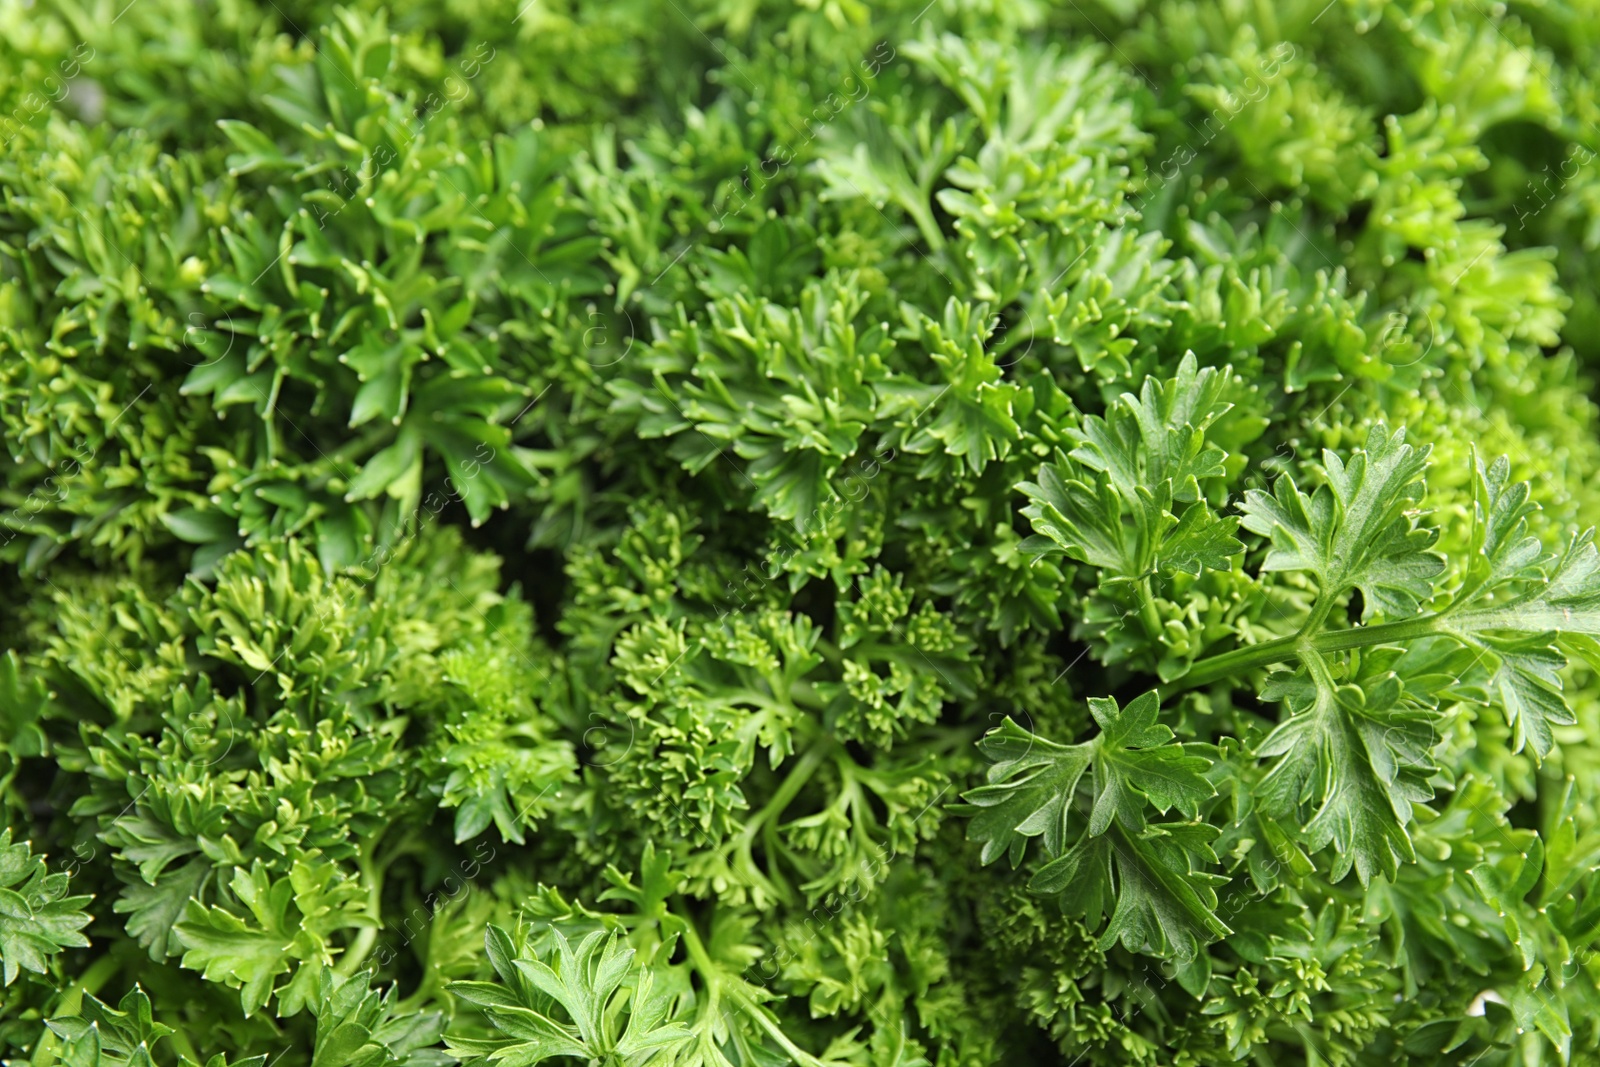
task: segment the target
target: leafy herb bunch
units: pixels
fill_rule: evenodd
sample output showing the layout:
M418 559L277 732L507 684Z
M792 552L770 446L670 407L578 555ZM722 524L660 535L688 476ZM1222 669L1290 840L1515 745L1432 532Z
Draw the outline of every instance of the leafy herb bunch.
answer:
M8 1061L43 1067L437 1067L570 1061L625 1065L1333 1064L1542 1065L1600 1058L1600 757L1597 419L1590 395L1600 223L1599 7L1438 2L868 3L277 0L0 3L0 435L0 636L0 1032Z

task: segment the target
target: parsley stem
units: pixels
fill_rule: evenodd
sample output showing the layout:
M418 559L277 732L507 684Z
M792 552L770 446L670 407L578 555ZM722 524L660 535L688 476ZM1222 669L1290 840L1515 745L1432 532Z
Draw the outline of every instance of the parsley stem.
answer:
M795 1062L810 1067L822 1062L792 1042L757 999L750 994L748 985L736 977L730 977L713 961L700 938L694 923L683 910L675 909L674 913L683 927L681 937L693 969L699 973L707 989L706 1006L699 1018L705 1019L715 1015L719 1000L724 997L741 1010L787 1052ZM675 898L681 906L682 898Z
M779 869L780 848L776 836L777 820L837 743L830 737L825 736L812 745L792 769L781 786L757 814L747 822L736 841L735 848L754 871L753 845L759 833L767 846L770 871L768 881L775 893L785 900L792 899L793 891Z
M204 1062L187 1034L183 1029L179 1028L167 1035L179 1054L179 1063L187 1062L197 1064Z
M686 949L691 967L700 974L706 989L706 1005L701 1019L715 1014L722 991L722 985L718 971L700 939L693 920L681 898L674 898L679 906L673 913L682 927L681 940Z
M382 832L369 840L358 855L357 862L361 882L367 890L367 913L373 924L360 928L342 957L334 966L335 973L348 977L357 972L377 942L382 920L381 903L385 869L393 857L408 849L404 845L381 862L376 856Z
M80 1013L83 996L97 994L105 983L121 969L121 961L109 953L100 957L85 970L79 980L68 986L54 1012L58 1016L74 1016Z
M1443 613L1436 613L1418 618L1376 625L1329 631L1317 635L1313 639L1313 643L1319 651L1336 651L1376 644L1402 642L1438 633L1444 628L1440 624Z
M1182 690L1202 686L1244 671L1293 658L1297 653L1299 634L1294 634L1247 646L1204 658L1193 664L1187 673L1167 688L1171 690Z
M1204 658L1196 662L1187 673L1169 687L1169 691L1180 691L1209 684L1231 675L1295 658L1299 653L1303 636L1297 633ZM1440 632L1440 614L1432 614L1421 618L1321 632L1310 637L1309 645L1319 651L1337 651L1378 644L1402 642Z
M837 744L831 736L824 736L814 743L794 766L780 787L763 807L747 824L745 833L752 837L759 826L771 818L781 815L821 764L826 756Z
M1305 621L1297 632L1300 637L1319 635L1323 630L1327 619L1334 605L1334 599L1325 594L1319 596L1314 603Z
M1162 623L1156 608L1150 579L1148 575L1138 581L1139 608L1140 618L1148 637L1158 641L1162 632Z

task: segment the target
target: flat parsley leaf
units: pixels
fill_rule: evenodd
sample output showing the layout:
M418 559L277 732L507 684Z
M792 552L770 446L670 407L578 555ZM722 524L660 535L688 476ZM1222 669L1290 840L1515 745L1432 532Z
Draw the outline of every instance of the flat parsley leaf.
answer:
M1312 851L1334 844L1333 880L1340 880L1354 866L1363 885L1379 872L1393 877L1400 862L1410 862L1415 855L1404 825L1411 819L1411 803L1429 800L1434 794L1427 781L1436 770L1428 756L1437 741L1431 712L1408 700L1398 678L1391 673L1372 686L1337 685L1320 655L1312 654L1307 668L1286 679L1275 679L1263 696L1284 700L1290 713L1256 750L1259 757L1278 759L1261 784L1258 794L1270 814L1292 817L1308 805L1312 813L1304 828Z
M1560 674L1567 665L1569 649L1593 658L1600 633L1600 555L1593 546L1593 530L1574 535L1561 553L1546 553L1528 530L1528 517L1534 510L1527 482L1509 483L1509 462L1503 456L1488 467L1477 462L1474 502L1473 554L1465 578L1440 620L1443 630L1476 651L1492 672L1487 696L1498 699L1513 730L1513 752L1528 748L1540 760L1554 747L1554 727L1578 721L1564 695Z
M1225 935L1229 929L1215 916L1215 886L1227 880L1203 868L1218 861L1210 846L1216 830L1200 823L1149 823L1147 805L1162 813L1175 809L1197 820L1202 803L1216 794L1206 775L1211 760L1195 753L1199 746L1174 743L1172 730L1158 722L1159 695L1151 690L1120 709L1115 699L1090 699L1090 710L1102 731L1093 740L1064 746L1033 734L1009 719L980 742L980 748L992 761L987 784L963 795L972 816L968 837L983 843L981 858L987 864L1006 854L1014 867L1022 860L1028 839L1041 836L1048 859L1029 884L1038 891L1055 894L1092 926L1098 925L1111 900L1116 902L1101 944L1121 942L1129 948L1192 959L1201 944Z
M44 856L33 854L28 841L13 842L10 828L0 831L0 954L3 958L5 985L11 985L22 970L46 974L47 959L68 947L88 947L89 941L79 931L91 921L83 909L92 899L88 896L66 896L68 876L65 872L47 873Z
M1434 594L1433 580L1444 571L1444 559L1431 551L1438 533L1417 524L1414 512L1424 493L1423 474L1431 447L1416 448L1405 443L1404 429L1390 435L1382 425L1372 427L1364 450L1356 450L1347 464L1329 450L1322 453L1328 481L1308 497L1287 474L1276 480L1273 494L1249 489L1242 507L1244 528L1270 538L1272 546L1262 571L1307 571L1317 579L1320 597L1329 602L1354 588L1363 593L1363 619L1379 612L1394 619L1414 615Z
M1038 481L1018 485L1032 503L1022 511L1039 534L1024 545L1034 551L1063 553L1101 568L1104 581L1135 581L1157 572L1199 574L1203 569L1224 570L1243 546L1233 536L1238 519L1218 516L1204 500L1200 482L1223 475L1225 452L1205 439L1205 430L1233 407L1224 397L1232 369L1199 368L1193 353L1185 356L1175 377L1164 382L1147 378L1138 397L1125 393L1109 407L1105 417L1087 416L1081 430L1068 431L1077 448L1040 468Z

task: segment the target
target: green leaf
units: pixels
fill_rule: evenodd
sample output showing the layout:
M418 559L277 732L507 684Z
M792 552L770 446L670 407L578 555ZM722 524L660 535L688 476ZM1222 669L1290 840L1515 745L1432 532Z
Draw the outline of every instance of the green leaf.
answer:
M53 1018L47 1023L51 1031L74 1047L87 1063L137 1067L153 1067L152 1049L155 1044L174 1032L172 1028L154 1021L150 999L136 984L114 1009L91 995L85 995L77 1016Z
M1540 576L1520 584L1524 587L1485 606L1475 597L1478 606L1447 615L1449 629L1465 635L1497 631L1512 631L1527 634L1576 634L1600 637L1600 555L1593 544L1594 530L1573 535L1562 554L1541 560Z
M401 430L392 444L374 454L348 486L345 497L348 502L369 499L389 490L409 476L414 478L420 470L422 461L420 435L408 429Z
M365 973L346 978L323 966L310 1007L317 1020L312 1067L382 1067L396 1064L432 1067L445 1057L434 1047L443 1035L446 1020L441 1012L419 1012L402 1008L394 986L381 993L368 986Z
M1492 650L1499 662L1491 683L1500 700L1507 721L1513 728L1513 752L1519 752L1530 744L1536 759L1542 759L1554 746L1553 726L1575 724L1578 720L1563 695L1560 673L1567 665L1567 658L1544 638L1536 636L1532 638L1485 638L1482 646Z
M1268 813L1291 819L1310 809L1304 832L1313 851L1334 845L1332 878L1338 882L1354 867L1363 885L1380 873L1393 879L1400 863L1414 860L1414 851L1405 827L1412 817L1411 804L1432 798L1430 753L1437 743L1432 712L1409 702L1398 679L1392 673L1367 690L1355 685L1336 685L1320 655L1311 653L1309 667L1286 679L1275 679L1263 697L1283 700L1289 714L1257 749L1258 758L1278 758L1258 789Z
M49 750L49 742L40 723L50 697L42 678L24 669L23 663L15 650L8 650L0 658L0 754L0 759L7 759L13 767L20 759L42 756Z
M1205 501L1201 483L1224 475L1224 450L1206 441L1205 432L1233 407L1224 395L1232 377L1231 369L1199 368L1193 353L1185 355L1174 378L1162 382L1147 377L1139 396L1123 393L1108 409L1105 417L1089 416L1068 434L1078 447L1039 469L1038 481L1017 486L1032 502L1022 513L1056 549L1109 572L1108 578L1134 581L1158 572L1166 576L1230 569L1230 561L1243 547L1234 536L1238 518L1218 516Z
M229 156L227 162L230 172L236 175L242 175L261 168L282 167L290 164L276 144L264 134L249 124L238 120L220 120L217 124L227 138L239 151Z
M1210 845L1219 831L1206 824L1167 824L1150 825L1143 833L1130 834L1119 826L1103 837L1086 836L1064 854L1040 867L1028 884L1033 891L1056 896L1067 913L1080 916L1093 930L1110 908L1112 918L1099 939L1104 949L1120 941L1128 950L1184 960L1195 960L1204 945L1233 932L1214 912L1218 904L1214 889L1228 881L1228 877L1201 869L1218 861Z
M1155 568L1166 574L1182 573L1199 576L1204 570L1226 571L1230 569L1232 557L1238 555L1243 546L1234 535L1239 521L1233 517L1220 518L1206 506L1192 505L1184 509L1177 523L1161 539L1155 552Z
M1568 646L1587 653L1600 633L1600 555L1594 547L1592 529L1573 536L1561 554L1548 554L1528 532L1528 518L1534 511L1527 483L1509 483L1509 462L1503 456L1488 468L1476 464L1472 563L1450 607L1442 615L1442 629L1475 650L1493 671L1490 686L1513 730L1514 752L1530 749L1538 761L1554 748L1554 726L1576 724L1576 714L1565 699L1560 675L1568 663Z
M1144 809L1146 801L1164 814L1175 807L1192 818L1197 817L1200 804L1216 794L1206 775L1209 759L1187 753L1193 749L1174 743L1171 729L1157 722L1160 696L1151 690L1132 701L1120 711L1114 698L1089 698L1089 708L1103 731L1096 741L1093 760L1095 794L1089 827L1091 836L1104 833L1114 815L1126 830L1137 833L1145 828Z
M211 861L197 857L181 867L165 871L158 876L153 885L138 883L126 887L113 906L115 912L128 915L127 930L149 952L152 959L158 960L183 953L183 944L177 933L177 925L185 914L188 902L199 895L212 870Z
M503 978L510 977L504 968L514 971L515 983L510 989L486 983L454 983L451 989L482 1008L499 1034L489 1041L451 1042L451 1051L459 1055L487 1056L494 1061L536 1064L556 1057L574 1057L599 1062L617 1055L619 1063L643 1065L660 1053L670 1062L692 1034L680 1023L665 1021L666 1003L651 996L652 974L614 930L593 930L573 946L559 927L548 928L549 953L495 960ZM498 939L502 957L511 950L506 932L490 927L491 946ZM557 1006L567 1022L557 1018Z
M1022 511L1040 538L1030 539L1029 547L1036 551L1057 551L1088 563L1117 577L1134 578L1142 574L1153 553L1148 546L1153 533L1148 522L1138 523L1146 514L1142 506L1132 514L1133 526L1125 522L1125 503L1106 479L1095 485L1067 476L1072 467L1060 456L1057 463L1041 465L1037 482L1023 482L1017 487L1033 502Z
M1070 457L1087 467L1105 474L1121 496L1131 498L1138 490L1169 486L1172 500L1189 503L1201 499L1201 481L1224 475L1225 452L1205 439L1205 432L1234 406L1225 396L1233 373L1231 368L1200 368L1193 352L1184 354L1174 378L1163 381L1147 376L1138 397L1124 392L1109 408L1105 417L1086 416L1081 430L1070 431L1077 445Z
M201 972L206 979L240 989L241 1008L248 1014L262 1008L274 992L278 977L309 963L291 982L279 987L281 1016L294 1015L313 993L318 966L332 962L331 936L335 931L372 925L364 915L365 895L358 884L341 876L333 864L312 853L295 860L287 877L275 879L258 859L249 870L236 866L229 887L248 914L248 919L221 905L205 906L191 899L175 932L185 949L181 965Z
M1035 891L1059 896L1064 906L1096 928L1107 907L1115 907L1101 944L1120 942L1132 950L1192 959L1202 945L1230 932L1216 914L1215 886L1228 878L1202 870L1218 861L1209 844L1217 830L1201 823L1149 823L1144 812L1147 804L1164 813L1175 808L1197 819L1201 804L1216 793L1206 776L1209 760L1174 742L1172 730L1158 722L1160 696L1152 690L1120 709L1115 699L1093 698L1088 704L1102 732L1091 741L1064 747L1028 732L1009 719L980 742L980 748L992 761L988 784L965 793L969 839L983 841L982 863L1008 853L1014 866L1022 858L1028 838L1042 837L1047 859L1028 883ZM1088 796L1079 796L1079 786L1088 774Z
M1320 597L1330 602L1355 588L1363 593L1363 619L1379 612L1394 619L1414 615L1434 594L1433 580L1444 571L1444 560L1431 551L1438 532L1419 526L1413 512L1423 497L1423 475L1431 448L1406 445L1404 429L1391 435L1380 425L1370 430L1365 449L1356 450L1347 464L1329 450L1322 454L1328 480L1308 498L1287 474L1276 480L1273 494L1253 489L1245 493L1243 527L1271 539L1272 546L1262 571L1306 571L1317 579Z
M1043 836L1046 850L1054 856L1066 846L1073 813L1072 804L1079 781L1092 762L1090 745L1061 746L1024 730L1009 718L979 742L980 749L993 763L986 776L989 784L965 793L963 799L974 808L967 839L982 842L981 862L988 865L1005 853L1014 868L1021 862L1029 838Z
M12 832L9 827L0 832L0 955L3 959L5 985L11 985L23 969L46 975L49 959L68 947L87 947L90 941L79 932L92 918L82 910L92 899L88 896L67 896L68 876L65 872L48 873L43 856L33 854L28 840L12 843Z
M161 514L160 519L175 536L184 541L195 544L203 544L234 537L238 527L236 519L219 510L203 511L194 507Z
M924 315L911 315L913 325L947 383L931 403L931 423L906 444L909 451L925 451L924 436L940 443L947 454L962 459L972 475L981 474L990 462L1007 457L1021 434L1013 408L1021 391L1018 385L1005 381L993 353L984 348L988 329L981 325L988 309L950 299L940 323Z
M259 862L251 871L236 867L230 888L255 918L254 924L219 906L207 907L192 899L187 903L184 920L174 930L186 950L181 962L184 967L200 971L208 981L221 982L240 990L241 1010L250 1015L267 1003L277 978L291 970L293 960L290 954L295 935L294 918L291 913L293 890L286 879L273 883Z
M1527 482L1510 483L1510 461L1503 455L1487 468L1474 453L1474 520L1470 544L1472 555L1468 575L1455 595L1454 606L1458 609L1511 582L1538 580L1542 577L1540 566L1545 560L1542 544L1529 533L1528 519L1538 508L1530 501L1531 491Z

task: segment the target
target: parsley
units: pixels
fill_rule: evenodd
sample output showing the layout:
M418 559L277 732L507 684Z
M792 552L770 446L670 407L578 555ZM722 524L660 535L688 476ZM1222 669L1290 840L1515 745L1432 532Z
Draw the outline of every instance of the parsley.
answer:
M0 1033L8 1061L39 1067L436 1067L588 1063L643 1067L1290 1064L1527 1067L1600 1061L1600 549L1600 424L1588 379L1599 362L1600 186L1594 5L1185 0L1091 4L570 0L231 0L53 1L0 9L0 693Z
M1093 739L1075 746L1059 746L1007 722L979 745L994 764L989 773L990 784L965 794L976 813L968 836L983 843L984 862L1008 854L1014 867L1023 855L1027 838L1041 836L1049 859L1029 883L1040 892L1061 893L1065 906L1098 927L1103 912L1112 911L1101 946L1121 941L1131 949L1151 948L1193 958L1198 940L1227 935L1229 929L1215 916L1215 885L1227 879L1196 869L1199 864L1217 862L1209 844L1216 830L1196 823L1148 823L1144 811L1147 803L1163 814L1175 808L1195 819L1203 802L1216 794L1205 775L1209 761L1172 742L1172 730L1156 722L1160 698L1152 690L1120 709L1113 699L1090 698L1090 709L1102 731ZM1077 788L1085 780L1088 786L1080 802Z

